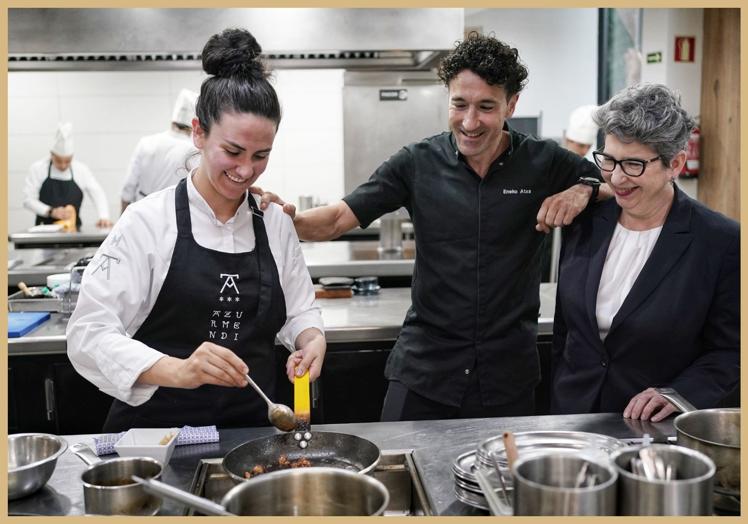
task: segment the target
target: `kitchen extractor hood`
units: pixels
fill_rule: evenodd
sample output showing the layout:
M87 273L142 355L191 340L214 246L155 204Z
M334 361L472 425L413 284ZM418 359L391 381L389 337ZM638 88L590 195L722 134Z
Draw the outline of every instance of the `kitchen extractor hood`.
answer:
M115 8L109 9L35 9L13 8L8 10L9 44L9 70L200 69L200 52L208 37L228 27L242 27L251 31L263 48L263 54L273 68L299 68L394 69L421 70L436 67L438 60L462 38L464 22L463 9L345 9L321 8L180 9Z

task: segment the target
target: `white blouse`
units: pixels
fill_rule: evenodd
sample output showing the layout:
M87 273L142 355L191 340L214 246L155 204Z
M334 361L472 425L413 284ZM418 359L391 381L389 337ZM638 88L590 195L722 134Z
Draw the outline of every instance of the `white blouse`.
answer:
M67 328L68 355L76 370L105 393L134 406L145 403L159 387L135 383L140 374L162 357L162 353L132 338L152 310L168 271L177 237L174 186L150 195L127 208L87 267L84 276L85 282ZM320 310L315 303L314 290L291 218L273 203L263 214L271 251L276 264L285 299L287 319L277 336L281 343L292 351L297 336L306 329L312 327L324 332ZM234 216L225 223L220 222L188 176L187 187L193 236L198 245L229 254L254 250L255 238L251 213L246 203L241 205Z
M596 315L601 340L605 340L613 320L650 255L663 226L643 231L630 230L617 223L608 250L599 285L596 306Z

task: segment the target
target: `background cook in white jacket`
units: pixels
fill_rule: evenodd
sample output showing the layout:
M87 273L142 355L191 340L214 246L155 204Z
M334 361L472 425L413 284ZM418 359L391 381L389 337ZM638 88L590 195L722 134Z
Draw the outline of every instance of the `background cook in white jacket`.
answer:
M96 227L110 227L109 212L106 194L88 167L83 163L73 159L74 151L74 143L72 135L72 123L60 123L49 155L33 163L25 181L23 205L38 217L37 223L50 223L55 220L68 219L63 207L70 204L79 209L80 203L70 200L77 189L80 200L84 194L92 200L96 208L98 219ZM80 210L77 209L78 226L80 224ZM44 184L47 196L41 195ZM49 191L51 185L55 186L53 190Z
M169 268L177 234L174 187L172 187L156 193L130 206L114 227L85 271L85 283L67 327L68 355L77 371L104 392L131 405L138 405L148 400L159 386L136 383L140 374L165 355L129 337L137 331L153 307ZM287 320L278 335L279 342L293 351L298 336L309 327L324 332L320 311L314 301L314 290L292 221L276 204L264 211L264 219L272 252L285 296ZM255 239L252 229L252 216L245 205L240 207L235 216L224 223L220 222L188 176L187 184L193 235L197 243L206 248L228 253L246 252L254 249Z
M191 140L192 127L191 123L195 115L195 106L198 94L183 88L176 99L172 114L170 130L142 137L137 144L130 161L127 177L121 193L121 206L122 212L131 203L157 191L175 184L188 174L187 162L197 151Z

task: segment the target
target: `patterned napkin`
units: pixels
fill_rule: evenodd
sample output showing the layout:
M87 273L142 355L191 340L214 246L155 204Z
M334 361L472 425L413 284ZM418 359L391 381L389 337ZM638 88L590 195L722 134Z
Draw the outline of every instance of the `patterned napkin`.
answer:
M181 429L177 437L176 446L207 443L219 442L219 434L215 425L198 427L185 426ZM126 432L122 432L117 434L104 434L97 437L93 437L94 445L94 450L97 456L106 455L115 453L114 445Z

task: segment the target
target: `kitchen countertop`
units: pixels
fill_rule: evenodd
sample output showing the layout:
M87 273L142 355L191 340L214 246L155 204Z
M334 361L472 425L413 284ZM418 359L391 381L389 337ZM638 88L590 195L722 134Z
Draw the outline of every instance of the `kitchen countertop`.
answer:
M301 242L302 251L312 279L329 276L355 277L366 276L391 277L408 277L412 275L415 255L415 242L411 240L404 240L402 253L380 253L377 249L379 245L378 241L363 240L359 241ZM75 247L69 246L53 248L9 248L8 286L16 286L21 280L28 285L45 285L48 274L68 272L78 259L95 253L97 247ZM56 233L53 235L81 235L68 233ZM27 236L40 234L25 233Z
M655 424L626 420L618 413L603 414L585 414L460 420L321 425L313 426L313 431L329 431L353 434L371 440L383 451L412 450L414 460L433 511L435 515L486 515L487 513L459 502L454 495L454 478L451 470L452 462L459 454L475 449L480 442L508 430L516 432L533 430L580 431L600 433L619 438L639 438L645 432L662 437L673 436L672 418ZM9 501L8 514L84 515L83 489L79 476L86 468L85 464L68 450L58 460L56 468L47 485L34 495L15 501ZM188 490L200 459L221 457L234 447L244 442L276 433L273 428L221 429L219 443L195 445L177 447L162 476L162 481L182 489ZM159 515L182 515L184 508L180 503L164 501ZM91 435L64 436L69 445L84 441L90 441Z
M110 228L100 228L83 226L79 232L53 232L47 233L23 231L9 234L8 237L9 241L13 243L17 249L22 248L49 247L95 247L100 245L111 230Z
M93 247L80 248L72 247L65 248L8 249L8 287L15 287L20 282L24 282L30 286L45 286L47 275L69 272L74 265L79 259L94 254L97 248Z
M326 337L329 343L348 343L366 341L387 341L396 339L407 311L411 303L410 288L383 288L377 296L355 296L349 299L318 299L325 327ZM66 353L65 329L69 317L58 313L53 313L50 319L23 337L8 339L8 355L18 355ZM541 305L538 331L539 335L548 335L552 333L555 298L555 284L540 284Z
M388 253L379 253L379 241L362 241L302 242L301 246L308 269L312 278L332 276L350 277L371 276L412 276L415 260L415 240L404 240L402 252Z

